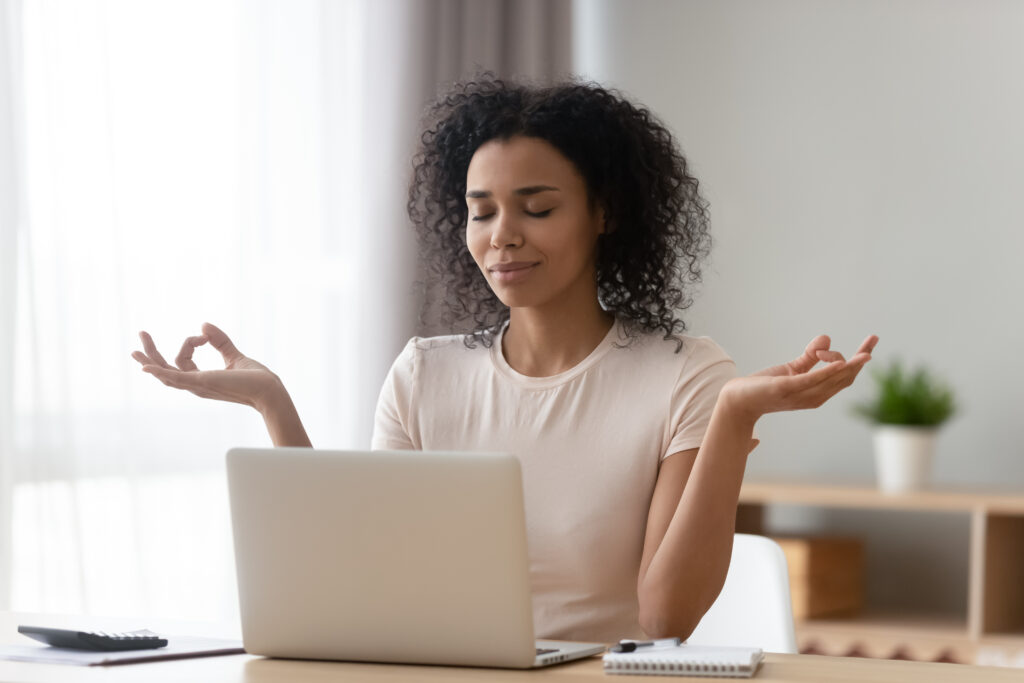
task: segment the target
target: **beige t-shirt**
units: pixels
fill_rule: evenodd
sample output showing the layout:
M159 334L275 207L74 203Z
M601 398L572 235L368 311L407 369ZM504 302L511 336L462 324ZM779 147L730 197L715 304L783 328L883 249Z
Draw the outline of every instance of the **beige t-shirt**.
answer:
M578 366L551 377L528 377L513 370L502 356L500 334L491 347L466 348L461 335L411 339L393 365L382 388L377 406L372 448L514 452L522 467L535 631L538 638L602 642L644 637L638 622L637 582L647 518L661 459L701 445L721 387L738 373L734 362L711 338L680 335L685 346L675 354L676 342L663 340L660 333L646 334L628 347L618 320L603 340Z

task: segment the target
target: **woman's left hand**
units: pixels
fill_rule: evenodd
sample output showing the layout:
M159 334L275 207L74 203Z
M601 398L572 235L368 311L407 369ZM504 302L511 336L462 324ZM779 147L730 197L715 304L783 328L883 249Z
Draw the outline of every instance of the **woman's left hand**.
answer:
M870 359L878 340L876 334L866 338L854 356L847 361L840 352L828 349L832 340L826 335L820 335L810 342L801 356L795 360L763 370L748 376L735 378L726 383L719 398L727 407L754 421L766 413L817 408L841 390L851 385L862 368ZM819 362L825 362L826 366L811 370Z

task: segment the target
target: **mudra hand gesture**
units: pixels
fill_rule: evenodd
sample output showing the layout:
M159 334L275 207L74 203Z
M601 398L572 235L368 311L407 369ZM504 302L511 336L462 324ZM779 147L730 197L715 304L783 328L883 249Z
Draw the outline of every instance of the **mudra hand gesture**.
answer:
M269 400L280 392L283 388L279 378L265 366L241 353L222 330L209 323L203 323L201 335L189 337L185 340L175 361L176 367L169 364L158 351L150 335L143 330L139 335L145 351L134 351L131 356L142 365L142 370L153 375L166 385L191 392L201 397L234 402L251 406L263 412ZM225 362L225 369L200 371L192 359L194 349L208 342L220 352Z
M871 358L871 353L879 340L875 334L866 338L854 356L847 361L840 352L828 349L832 340L826 335L820 335L810 342L802 356L785 364L774 366L748 376L731 379L723 388L722 395L733 408L754 422L764 413L817 408L841 390L851 385L862 368ZM818 362L826 362L825 366L812 370Z

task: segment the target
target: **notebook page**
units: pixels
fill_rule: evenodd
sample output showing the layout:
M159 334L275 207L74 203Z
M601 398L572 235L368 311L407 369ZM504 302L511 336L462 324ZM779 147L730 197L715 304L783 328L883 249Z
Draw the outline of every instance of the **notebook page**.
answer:
M696 646L683 644L677 647L635 651L630 653L607 652L603 658L606 673L661 674L684 673L691 675L735 677L749 677L755 672L763 657L763 652L760 648Z

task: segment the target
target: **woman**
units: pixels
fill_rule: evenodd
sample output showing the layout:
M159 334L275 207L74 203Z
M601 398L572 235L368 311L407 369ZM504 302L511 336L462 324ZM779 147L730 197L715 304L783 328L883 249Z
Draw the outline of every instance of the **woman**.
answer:
M440 450L496 450L516 452L522 462L537 637L604 642L626 637L688 636L722 589L730 559L737 502L747 456L758 443L753 425L765 413L817 407L854 381L879 339L870 335L849 361L823 335L812 340L798 359L740 378L733 362L709 337L689 337L676 313L690 304L683 287L700 279L700 262L709 250L706 203L669 133L650 112L597 85L572 82L539 89L485 77L456 85L432 106L415 162L407 209L420 235L428 269L446 290L444 322L469 326L465 334L410 340L390 370L378 400L373 448ZM132 356L164 383L206 397L249 404L262 412L275 446L311 445L284 386L270 370L241 354L222 331L207 323L199 336L186 339L173 367L164 361L147 333L140 333L145 350ZM224 355L226 370L200 372L191 360L194 348L208 341Z

